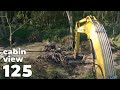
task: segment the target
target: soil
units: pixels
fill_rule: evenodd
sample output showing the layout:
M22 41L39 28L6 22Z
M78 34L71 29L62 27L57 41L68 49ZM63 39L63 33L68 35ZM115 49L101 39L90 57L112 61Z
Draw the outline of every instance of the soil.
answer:
M29 78L42 79L62 79L60 78L65 79L92 79L94 78L92 72L92 67L93 63L92 56L90 53L87 53L83 56L85 56L85 59L82 60L81 63L75 63L71 64L65 63L57 63L56 61L56 63L49 60L43 59L41 59L41 55L42 56L46 55L46 52L41 52L39 51L44 51L45 49L46 44L47 46L47 42L36 42L38 43L33 43L26 45L25 45L18 47L27 51L27 54L26 55L22 55L20 56L24 57L23 64L27 64L32 65L32 69L33 73L32 77ZM113 52L113 58L115 62L115 67L117 70L120 69L120 50L116 50L118 51ZM2 62L0 63L0 67L1 69L0 70L2 70L2 66L5 64ZM0 47L0 49L1 51L7 48ZM59 43L58 46L60 46ZM0 76L1 78L3 77L1 76ZM16 48L18 48L17 46Z

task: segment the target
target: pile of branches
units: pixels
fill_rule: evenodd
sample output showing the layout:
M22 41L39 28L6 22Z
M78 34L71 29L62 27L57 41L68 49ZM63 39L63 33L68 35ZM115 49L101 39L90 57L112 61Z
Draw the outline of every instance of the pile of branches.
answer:
M45 50L45 54L44 55L43 54L41 58L45 60L51 61L56 63L60 63L65 61L66 55L65 54L66 50L65 49L60 47L53 43L46 45L44 49Z

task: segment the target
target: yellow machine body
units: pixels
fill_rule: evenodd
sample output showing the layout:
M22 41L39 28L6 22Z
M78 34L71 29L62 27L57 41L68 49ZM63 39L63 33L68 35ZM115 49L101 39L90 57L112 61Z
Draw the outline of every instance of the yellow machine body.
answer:
M80 33L85 33L87 35L87 39L91 40L95 54L95 64L96 74L96 78L101 79L113 79L117 78L116 75L116 73L113 62L111 50L106 34L103 29L105 29L101 26L100 25L100 24L94 16L87 16L87 17L83 19L78 22L76 22L75 31L75 43L74 54L74 58L75 60L78 56L79 51L80 39ZM95 30L97 29L96 27L98 27L99 30ZM96 22L96 26L95 25Z

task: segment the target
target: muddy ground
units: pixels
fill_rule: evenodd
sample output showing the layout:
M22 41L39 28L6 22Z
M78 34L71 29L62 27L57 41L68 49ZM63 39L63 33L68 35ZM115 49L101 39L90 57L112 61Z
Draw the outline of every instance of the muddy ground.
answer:
M37 43L33 43L25 45L19 46L20 48L25 50L28 51L26 55L21 55L21 57L25 57L24 58L22 63L16 63L17 64L21 65L21 66L26 64L27 65L32 65L32 77L31 75L30 79L94 79L94 77L92 71L92 66L93 64L92 57L91 53L85 52L85 59L80 63L75 63L69 64L67 63L55 62L51 60L41 59L41 56L45 56L46 54L46 52L38 52L40 51L44 51L45 45L46 47L47 42L39 42ZM120 50L115 50L117 51L113 52L113 56L115 63L115 67L117 71L118 78L120 78ZM2 79L6 78L4 76L4 72L2 68L3 65L8 64L3 62L2 61L1 59L0 66L0 78ZM0 47L0 49L1 51L7 48ZM11 65L15 63L13 63L7 63ZM21 79L26 79L22 77L21 77ZM58 46L59 46L61 47L62 46L58 44ZM16 48L18 48L17 46ZM11 76L10 78L12 78Z

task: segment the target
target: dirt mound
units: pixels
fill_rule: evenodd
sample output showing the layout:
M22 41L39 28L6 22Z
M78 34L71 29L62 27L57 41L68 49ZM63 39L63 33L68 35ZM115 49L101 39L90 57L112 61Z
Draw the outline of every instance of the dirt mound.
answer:
M68 55L73 55L73 50L70 51L66 50L65 46L58 43L50 42L40 42L36 43L32 43L27 45L20 46L21 49L25 49L27 51L36 51L34 52L27 52L26 56L25 54L24 56L24 60L22 64L24 65L25 64L32 65L32 71L33 73L31 78L36 79L94 79L93 72L92 74L92 69L93 63L92 56L88 51L88 53L84 51L84 58L82 62L80 63L63 63L63 62ZM112 54L114 58L117 71L118 75L119 73L120 66L119 59L120 53L118 52ZM1 73L2 71L3 73L0 74L0 78L5 78L3 77L4 73L3 71L4 70L0 69ZM87 48L83 50L89 51L86 49L90 47L83 45L82 43L82 47L85 48ZM2 69L2 64L1 62L0 66ZM41 51L43 52L38 52Z

